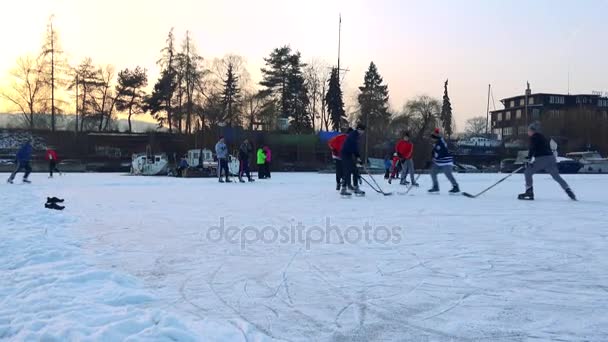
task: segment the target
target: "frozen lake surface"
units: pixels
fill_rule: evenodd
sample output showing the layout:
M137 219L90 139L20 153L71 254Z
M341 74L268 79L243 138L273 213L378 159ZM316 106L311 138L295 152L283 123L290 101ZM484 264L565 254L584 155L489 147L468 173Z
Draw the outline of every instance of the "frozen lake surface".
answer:
M523 175L516 175L479 199L448 195L449 184L441 177L442 195L428 195L429 177L423 174L420 187L406 196L380 196L367 187L367 197L344 199L335 192L333 175L275 173L272 179L245 184L220 184L214 179L179 179L163 177L133 177L114 174L72 174L48 180L43 174L32 174L33 185L1 185L2 196L0 242L0 340L162 340L323 341L608 341L608 177L600 175L565 175L580 200L572 203L548 175L535 175L536 201L519 201L514 198L523 190ZM503 176L495 174L457 174L462 191L477 192ZM47 195L65 198L66 211L53 211L43 208ZM392 191L404 191L399 185L383 185Z

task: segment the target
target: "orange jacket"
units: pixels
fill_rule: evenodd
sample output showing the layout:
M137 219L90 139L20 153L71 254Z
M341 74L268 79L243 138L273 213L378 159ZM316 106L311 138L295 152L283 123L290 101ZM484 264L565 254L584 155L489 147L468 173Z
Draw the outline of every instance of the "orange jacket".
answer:
M395 150L398 154L400 158L405 159L411 159L413 154L414 147L412 143L408 141L402 140L401 140L395 145Z
M340 134L333 137L328 141L328 145L332 153L332 158L336 159L340 159L340 154L344 143L348 135L346 134Z

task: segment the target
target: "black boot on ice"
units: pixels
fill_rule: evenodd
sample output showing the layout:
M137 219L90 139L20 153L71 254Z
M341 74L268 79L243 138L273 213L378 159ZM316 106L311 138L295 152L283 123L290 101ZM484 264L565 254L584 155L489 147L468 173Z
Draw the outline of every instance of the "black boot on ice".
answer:
M439 188L437 186L433 186L432 188L428 190L428 193L439 193Z
M364 196L365 194L365 192L361 190L360 189L358 186L354 188L354 194L357 196Z
M340 195L345 196L350 196L353 194L349 192L347 187L346 185L342 185L340 192Z
M47 197L47 203L63 203L64 201L64 199L62 199L55 197Z
M63 206L60 206L56 203L46 203L45 206L45 208L50 209L58 210L62 210L66 207Z
M338 183L336 187L336 190L339 191L341 190L341 184Z
M454 194L460 193L460 190L458 185L454 185L452 189L449 192L449 193Z
M569 188L565 190L565 191L569 197L571 199L575 201L577 201L577 199L575 195L571 189Z
M533 189L532 187L527 189L526 188L526 192L518 195L518 199L523 200L534 200L534 196Z

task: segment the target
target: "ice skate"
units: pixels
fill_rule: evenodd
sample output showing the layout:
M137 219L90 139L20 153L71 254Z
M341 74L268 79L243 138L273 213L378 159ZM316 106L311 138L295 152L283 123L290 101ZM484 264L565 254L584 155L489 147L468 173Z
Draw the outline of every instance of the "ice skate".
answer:
M433 186L432 188L428 190L428 193L435 194L439 193L440 190L439 189L437 186Z
M21 181L26 184L31 184L31 181L25 178Z
M354 190L354 194L357 196L365 196L365 192L361 190L360 189L359 187L355 187Z
M518 197L519 200L534 200L534 196L533 189L532 187L530 188L528 188L525 193L519 194Z
M460 190L458 185L454 185L452 189L448 192L451 194L456 194L460 193Z
M8 180L7 178L7 183L9 184L13 184L13 179L9 178Z
M349 192L347 186L342 185L344 186L341 187L340 194L342 196L352 196L352 193Z

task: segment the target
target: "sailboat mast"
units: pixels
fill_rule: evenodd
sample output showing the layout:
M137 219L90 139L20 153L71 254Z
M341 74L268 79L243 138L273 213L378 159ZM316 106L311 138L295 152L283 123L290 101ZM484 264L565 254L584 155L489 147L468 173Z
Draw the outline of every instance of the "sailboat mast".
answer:
M487 103L486 122L486 136L489 132L489 108L490 104L491 88L491 84L489 84L488 87Z

